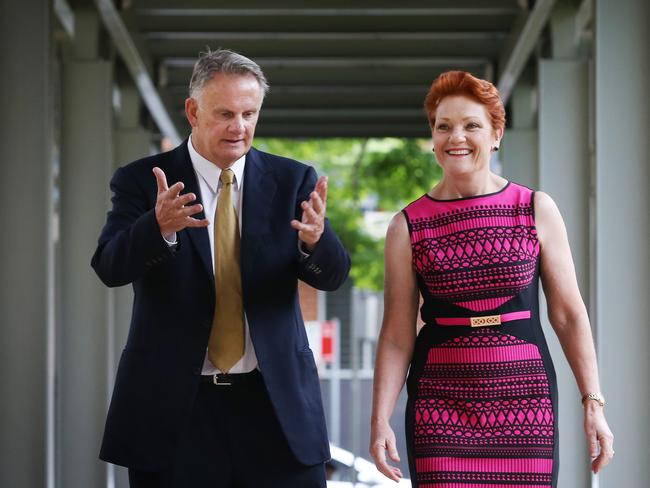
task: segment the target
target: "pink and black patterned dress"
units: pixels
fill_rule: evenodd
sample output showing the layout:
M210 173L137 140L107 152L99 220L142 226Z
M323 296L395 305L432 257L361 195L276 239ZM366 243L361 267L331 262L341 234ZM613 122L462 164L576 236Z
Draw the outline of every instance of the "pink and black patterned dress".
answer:
M540 247L536 233L532 190L510 182L503 189L495 193L451 200L437 200L425 195L403 209L408 225L412 248L412 263L423 299L421 315L425 324L417 338L407 384L409 397L406 414L409 464L414 487L427 488L550 488L556 486L558 466L557 415L557 391L555 373L539 320L538 289Z

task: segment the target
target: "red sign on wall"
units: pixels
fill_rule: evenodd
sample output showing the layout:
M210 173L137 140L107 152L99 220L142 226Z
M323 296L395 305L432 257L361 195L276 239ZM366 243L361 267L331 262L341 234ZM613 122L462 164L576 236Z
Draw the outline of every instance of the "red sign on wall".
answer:
M331 364L334 362L334 345L335 325L334 321L323 321L321 324L321 336L322 340L321 345L321 356L324 363Z

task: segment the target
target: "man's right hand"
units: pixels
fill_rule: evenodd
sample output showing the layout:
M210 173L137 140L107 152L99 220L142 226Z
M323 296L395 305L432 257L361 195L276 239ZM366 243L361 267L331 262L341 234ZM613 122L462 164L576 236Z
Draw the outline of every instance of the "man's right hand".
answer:
M203 209L202 204L186 205L196 200L196 196L193 192L178 196L184 187L183 182L177 182L169 188L165 174L159 167L154 167L153 170L157 183L157 199L155 209L155 214L161 233L164 237L173 236L175 233L188 227L207 227L210 222L206 219L196 219L191 216L198 213Z

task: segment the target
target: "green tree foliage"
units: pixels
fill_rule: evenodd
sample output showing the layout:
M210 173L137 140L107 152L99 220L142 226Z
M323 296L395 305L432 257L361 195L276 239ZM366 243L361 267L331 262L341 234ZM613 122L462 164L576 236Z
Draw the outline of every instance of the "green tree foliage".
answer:
M378 196L378 206L379 210L397 211L429 190L442 174L440 168L436 163L435 156L431 150L429 141L421 141L410 139L395 140L393 146L384 151L378 150L369 151L364 160L361 176L365 191Z
M352 261L351 276L356 287L372 290L381 290L383 286L383 266L384 238L373 236L364 221L364 211L379 211L395 213L430 189L440 177L441 172L430 149L430 141L407 139L328 139L310 140L256 139L256 146L262 150L292 158L315 166L319 173L329 177L327 211L329 220L351 255Z

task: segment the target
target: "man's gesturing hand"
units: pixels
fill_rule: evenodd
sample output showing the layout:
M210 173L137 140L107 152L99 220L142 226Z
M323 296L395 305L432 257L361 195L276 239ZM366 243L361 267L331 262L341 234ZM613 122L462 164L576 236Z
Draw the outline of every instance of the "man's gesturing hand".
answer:
M166 176L164 172L158 167L154 167L153 170L157 183L157 198L155 210L156 218L160 228L161 234L166 238L187 227L205 227L209 225L208 219L196 219L190 216L202 211L202 205L198 204L187 206L186 205L196 200L196 194L190 193L178 196L184 187L183 182L178 182L168 188Z
M301 206L303 212L301 221L296 220L292 220L291 224L294 229L298 230L298 237L306 246L309 251L312 251L319 240L324 230L327 195L327 177L321 176L318 180L314 189L310 195L309 201L302 201Z

